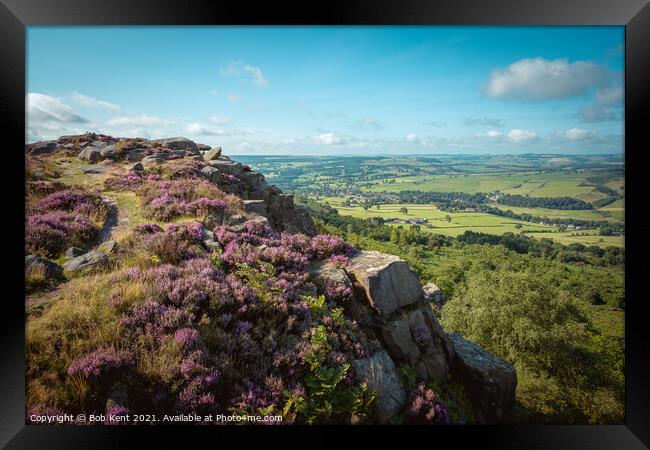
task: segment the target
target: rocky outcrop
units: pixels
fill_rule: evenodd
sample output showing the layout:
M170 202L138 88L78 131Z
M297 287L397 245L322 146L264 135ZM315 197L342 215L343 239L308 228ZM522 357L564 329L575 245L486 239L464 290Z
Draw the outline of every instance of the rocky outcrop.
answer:
M155 144L159 144L166 148L173 150L184 150L189 151L194 154L200 154L197 145L191 140L187 138L183 137L174 137L154 140L150 141Z
M222 151L221 147L215 147L206 152L203 156L204 160L209 161L214 160L221 156Z
M516 371L512 365L488 352L480 346L465 339L456 333L450 333L449 339L455 349L455 355L452 366L454 377L463 384L473 405L476 420L480 423L493 424L511 421L517 382Z
M382 316L387 317L400 308L411 304L423 298L423 292L417 276L410 268L406 262L397 256L389 255L374 251L363 251L353 258L347 270L364 291L371 306Z
M438 308L441 308L444 304L444 297L439 287L432 283L428 283L422 287L424 295L426 301L434 305Z
M52 153L56 151L58 146L56 141L42 141L26 146L26 153L34 156Z
M76 247L72 247L68 248L64 255L65 258L70 259L77 257L83 254L84 253L83 249Z
M210 166L206 166L201 169L201 175L207 179L209 181L213 183L218 184L220 180L220 172L219 170L215 168Z
M95 250L69 260L65 262L63 266L66 272L71 273L79 272L96 267L102 266L108 262L108 257L101 251Z
M377 412L379 423L385 423L403 411L406 401L406 393L404 388L396 371L395 365L389 356L385 351L380 351L367 358L353 361L353 368L355 373L355 377L358 381L366 383L369 389L373 390L377 395Z
M243 200L244 208L247 212L267 217L267 211L266 204L261 200Z
M79 159L92 162L96 162L100 161L104 159L101 152L107 145L104 141L94 141L85 147L78 155Z
M353 287L354 296L343 305L347 316L357 321L370 339L378 341L389 359L397 366L407 364L412 368L418 381L433 381L442 385L451 377L463 384L475 401L475 418L480 423L501 423L509 420L514 400L514 389L516 385L516 375L512 366L456 335L448 336L437 319L415 273L410 269L405 261L395 256L372 251L362 251L351 258L350 263L342 267L330 261L315 262L310 269L310 279L322 294L329 287ZM388 407L384 414L390 416Z
M38 268L43 271L43 275L47 280L58 279L62 278L63 272L62 267L57 264L53 262L35 255L27 255L25 258L25 273L30 274Z

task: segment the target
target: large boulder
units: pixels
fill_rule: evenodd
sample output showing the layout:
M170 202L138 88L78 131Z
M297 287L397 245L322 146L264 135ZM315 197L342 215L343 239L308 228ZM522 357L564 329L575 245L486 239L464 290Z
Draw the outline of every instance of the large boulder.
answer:
M309 269L310 277L311 280L322 293L328 287L342 286L351 287L352 283L345 271L334 263L326 260L313 262Z
M118 243L114 240L107 240L98 246L97 249L98 250L106 255L110 255L116 252L118 248Z
M428 283L423 286L424 297L426 301L434 305L439 308L444 305L444 297L439 287L433 283Z
M105 159L114 159L112 160L120 159L123 153L124 142L118 142L118 143L106 146L100 152L101 156Z
M94 162L98 162L104 158L100 152L107 146L102 143L94 143L87 146L78 154L78 158L85 161Z
M43 141L42 142L38 142L27 146L27 153L35 156L44 154L48 154L52 153L57 150L57 141Z
M377 402L376 406L379 423L385 423L398 414L402 412L406 402L406 393L404 388L396 371L395 365L389 356L385 351L380 351L367 358L353 361L352 364L354 371L355 377L358 381L367 383L369 389L377 393Z
M210 166L206 166L201 169L201 175L207 179L209 181L215 184L219 182L220 178L220 171L216 168Z
M423 292L418 277L403 259L393 255L389 255L375 251L361 251L351 259L351 263L346 269L360 287L364 290L368 300L373 308L382 316L387 317L402 307L412 304L423 298Z
M25 274L31 274L37 270L41 270L45 279L60 279L63 274L63 270L61 266L53 262L35 255L27 255L25 258Z
M257 189L252 189L248 194L250 199L264 200L268 204L273 196L280 194L282 191L278 187L274 185L270 185L265 183L265 184L261 186Z
M244 180L249 186L251 190L256 190L260 188L266 184L265 177L261 174L257 172L249 171L244 171L239 177Z
M223 157L219 157L219 158L207 161L209 165L219 170L223 173L227 175L239 175L242 171L242 167L241 163L227 159L223 159Z
M146 155L146 148L134 148L132 149L127 151L125 158L127 161L134 162L141 161Z
M69 260L65 262L63 266L66 271L70 273L79 272L84 270L102 266L108 262L108 258L105 253L95 250Z
M262 200L243 200L243 203L245 211L255 214L263 216L267 216L267 210L265 202Z
M159 153L157 153L144 157L141 161L141 163L145 166L159 165L163 163L166 159L164 155Z
M397 362L408 364L413 368L418 381L426 381L433 380L440 384L444 384L447 380L451 369L451 361L453 357L453 349L449 342L445 333L428 304L422 301L401 309L396 313L397 317L386 321L374 319L374 327L389 355Z
M511 421L517 382L517 378L515 368L504 360L493 355L478 345L465 339L457 333L450 333L449 339L455 351L455 356L453 360L453 376L463 384L474 408L475 419L480 423L491 424L502 423Z
M221 156L222 151L221 147L215 147L206 152L203 156L203 159L207 161L215 160Z
M156 144L159 144L166 148L174 150L185 150L190 151L194 154L200 154L197 145L191 140L187 138L183 137L172 137L170 138L161 139L150 141Z
M317 234L317 230L312 218L307 209L301 206L297 206L293 209L289 225L291 226L287 227L287 232L296 232L305 234L308 236L314 236Z
M84 250L80 248L76 247L69 247L65 253L64 256L65 258L69 259L77 257L83 254Z

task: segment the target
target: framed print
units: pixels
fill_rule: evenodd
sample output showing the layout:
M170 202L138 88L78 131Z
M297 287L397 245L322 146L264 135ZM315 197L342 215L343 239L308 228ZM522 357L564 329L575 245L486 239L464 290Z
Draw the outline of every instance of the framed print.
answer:
M13 257L6 259L7 283L16 287L24 303L7 294L1 441L8 448L123 446L138 432L181 443L185 433L286 439L283 433L343 437L359 433L483 445L499 448L645 448L650 443L647 332L642 311L642 273L646 239L642 223L645 131L647 121L650 8L645 1L495 2L330 2L315 9L268 4L255 8L230 2L57 2L2 0L2 89L6 171L6 198L13 201L5 220L17 226L7 231L6 252L26 260L22 277Z

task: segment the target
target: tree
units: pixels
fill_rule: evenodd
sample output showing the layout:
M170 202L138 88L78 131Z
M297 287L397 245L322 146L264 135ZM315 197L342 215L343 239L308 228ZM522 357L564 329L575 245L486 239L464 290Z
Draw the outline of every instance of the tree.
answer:
M568 293L546 282L534 274L528 273L482 271L469 277L466 283L457 289L452 300L445 305L442 312L442 324L446 330L456 331L468 339L513 363L522 363L535 372L542 372L568 381L578 368L577 359L588 336L589 321L585 315L583 306L571 298Z
M448 223L451 223L452 219L453 218L449 215L447 215L446 214L445 219Z

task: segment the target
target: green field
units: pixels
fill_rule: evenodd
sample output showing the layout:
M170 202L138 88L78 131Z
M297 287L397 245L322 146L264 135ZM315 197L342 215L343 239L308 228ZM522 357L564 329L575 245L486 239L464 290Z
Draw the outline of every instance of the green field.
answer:
M609 216L618 220L624 220L624 199L619 199L608 205L604 207L600 208L601 211L609 215Z
M619 221L620 219L617 215L618 210L622 211L622 208L613 208L609 209L605 208L590 210L562 210L542 208L531 208L511 206L493 203L490 205L505 211L510 210L517 214L528 214L542 217L566 219L595 220L604 220Z
M362 218L381 217L385 219L393 218L402 219L428 219L428 223L420 225L423 231L429 231L435 234L441 234L451 236L458 236L468 230L479 232L495 234L502 234L506 232L535 231L556 231L556 227L540 225L477 212L446 212L438 210L434 205L410 204L393 204L381 205L380 209L373 208L365 210L360 206L348 207L342 205L343 199L330 197L322 199L338 210L340 214ZM408 209L407 215L399 211L404 206ZM391 224L397 226L402 225L408 228L409 224ZM451 222L446 221L446 215L451 216ZM518 223L522 228L515 228Z
M549 238L564 244L579 243L586 245L609 246L624 247L624 236L599 236L595 230L581 231L559 231L557 227L541 225L478 212L447 212L438 210L435 205L409 204L391 204L381 205L379 209L375 207L365 210L360 206L347 207L343 205L343 199L336 197L323 197L322 201L337 209L339 214L362 218L380 217L386 219L428 219L428 223L420 225L422 231L454 237L463 234L466 230L499 235L509 232L516 233L526 232L528 236L539 238ZM539 208L516 208L525 212L538 213L538 210L552 211L561 215L555 217L569 217L582 218L588 220L592 218L588 213L597 214L593 211L573 211L547 210ZM389 225L409 227L411 225L395 223ZM399 211L404 206L408 209L407 215ZM582 217L570 214L574 212L585 213ZM451 222L446 221L446 215L451 216ZM517 228L518 223L521 227Z
M526 195L534 197L558 197L565 196L578 198L591 201L606 197L605 195L595 190L595 186L588 183L585 179L589 176L589 172L571 173L561 172L543 172L545 173L515 174L500 174L480 175L474 174L465 176L449 175L394 178L375 182L367 189L373 191L383 191L396 192L404 190L412 190L444 192L484 193L498 191L511 194Z
M545 233L534 232L526 234L529 236L539 238L550 238L565 245L576 243L582 244L587 246L596 245L600 247L606 247L611 246L623 248L625 239L624 236L601 236L592 230L583 232L579 231L575 232L567 231L563 232Z

